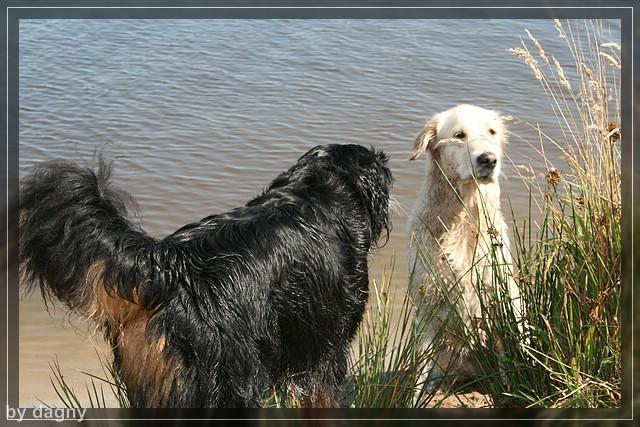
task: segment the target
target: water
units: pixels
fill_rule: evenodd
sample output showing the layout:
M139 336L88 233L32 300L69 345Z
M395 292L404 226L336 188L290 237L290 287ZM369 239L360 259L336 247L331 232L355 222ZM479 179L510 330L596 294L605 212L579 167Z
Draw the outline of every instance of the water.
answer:
M143 227L151 234L161 238L186 223L241 205L260 191L278 173L292 165L303 152L320 143L356 143L380 147L391 156L390 166L396 180L392 195L403 207L393 214L394 227L388 244L371 257L370 276L379 279L396 258L393 281L399 303L406 288L407 217L419 192L424 163L407 161L416 134L432 114L466 101L551 128L557 123L543 91L527 66L505 49L519 46L527 27L571 74L575 67L564 40L559 38L551 20L305 20L283 21L239 20L21 20L20 29L20 177L36 162L59 157L90 164L95 151L101 148L115 163L114 183L130 191L138 200ZM37 294L20 302L20 406L59 402L49 382L49 364L56 356L67 378L80 392L87 378L75 370L102 374L92 343L105 350L99 333L88 335L92 328L76 318L72 328L60 310L49 314ZM505 209L509 198L519 221L527 216L528 196L525 186L516 176L513 164L529 164L540 174L545 167L529 144L538 145L538 136L525 125L514 124L502 184ZM613 41L619 41L619 22L610 22Z

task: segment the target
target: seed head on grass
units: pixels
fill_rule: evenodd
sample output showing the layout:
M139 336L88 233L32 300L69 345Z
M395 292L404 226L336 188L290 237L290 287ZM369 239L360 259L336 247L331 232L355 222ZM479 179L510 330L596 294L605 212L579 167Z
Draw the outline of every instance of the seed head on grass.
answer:
M617 69L621 69L621 66L617 59L615 58L611 55L604 52L600 52L600 55L607 59L612 66Z
M530 40L534 43L538 50L539 55L543 60L546 64L549 64L549 60L546 54L544 49L538 40L534 37L533 36L528 29L524 29L527 34Z
M542 80L542 74L539 68L537 60L532 56L530 52L527 48L523 42L523 48L512 48L506 49L510 52L513 53L516 57L520 57L524 59L526 64L529 66L534 75L537 80Z
M554 25L559 34L559 37L562 38L566 38L566 34L563 28L561 21L558 19L554 19Z
M547 172L546 176L547 182L547 183L551 185L556 186L560 183L561 179L561 174L558 170L554 168L550 168Z
M608 126L607 127L608 132L604 138L608 138L612 141L610 142L615 142L619 141L621 136L620 134L620 130L615 122L609 122Z
M621 47L620 44L612 42L608 42L600 44L600 47L607 48L609 48L616 51L621 51Z
M564 72L564 70L561 65L555 57L552 57L560 83L561 83L562 87L563 85L570 93L572 90L571 86Z

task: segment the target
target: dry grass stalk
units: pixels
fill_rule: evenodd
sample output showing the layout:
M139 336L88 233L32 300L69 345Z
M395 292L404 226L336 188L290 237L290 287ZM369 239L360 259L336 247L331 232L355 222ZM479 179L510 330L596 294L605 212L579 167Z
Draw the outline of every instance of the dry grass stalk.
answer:
M530 68L537 80L542 80L542 74L539 68L537 60L533 57L523 41L523 48L512 48L506 49L511 52L516 56L523 58L525 62Z
M559 37L562 38L566 38L566 34L559 19L554 19L554 25L559 34Z
M528 29L524 29L532 42L534 43L538 50L540 56L546 64L549 64L549 60L542 46L536 38L532 35Z
M606 42L608 43L603 43L599 46L605 48L609 48L613 50L620 51L621 51L621 47L620 44L613 42Z
M612 65L614 68L621 69L621 66L619 62L611 55L604 52L600 52L600 55L607 59Z
M565 74L563 69L560 64L554 56L553 58L554 63L559 79L560 83L569 91L571 92L572 90L571 86Z

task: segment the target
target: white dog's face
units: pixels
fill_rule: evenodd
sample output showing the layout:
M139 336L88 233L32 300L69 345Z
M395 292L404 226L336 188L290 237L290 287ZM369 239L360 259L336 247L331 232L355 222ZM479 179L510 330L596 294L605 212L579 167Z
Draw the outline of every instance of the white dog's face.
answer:
M416 138L413 154L409 160L417 159L425 150L452 182L463 182L475 180L479 183L496 182L500 173L506 139L506 130L504 124L497 112L466 104L462 104L443 112L436 114Z

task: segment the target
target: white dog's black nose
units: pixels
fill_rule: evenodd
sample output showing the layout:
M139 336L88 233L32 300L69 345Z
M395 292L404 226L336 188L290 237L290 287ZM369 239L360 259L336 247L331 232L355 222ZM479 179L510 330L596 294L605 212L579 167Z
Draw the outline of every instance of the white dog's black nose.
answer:
M485 152L485 153L480 154L477 159L478 164L480 167L493 168L496 166L497 162L497 158L494 153L489 152Z

